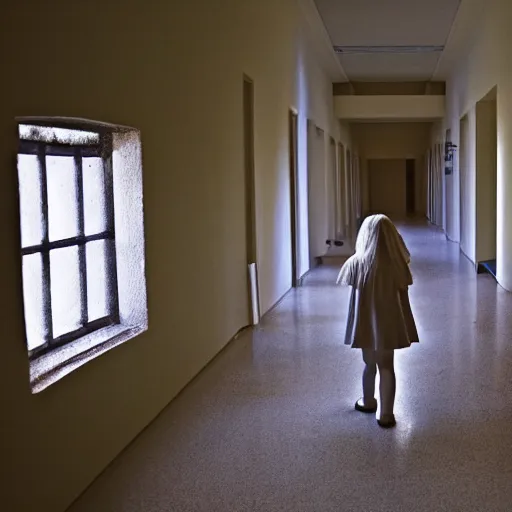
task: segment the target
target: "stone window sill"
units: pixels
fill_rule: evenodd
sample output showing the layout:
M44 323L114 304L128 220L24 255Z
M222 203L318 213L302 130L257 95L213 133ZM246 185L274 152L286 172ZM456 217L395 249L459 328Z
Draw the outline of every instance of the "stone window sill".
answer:
M39 393L62 378L83 365L108 351L145 331L147 327L137 326L118 325L106 327L82 337L70 343L58 348L35 359L30 362L30 381L33 393Z

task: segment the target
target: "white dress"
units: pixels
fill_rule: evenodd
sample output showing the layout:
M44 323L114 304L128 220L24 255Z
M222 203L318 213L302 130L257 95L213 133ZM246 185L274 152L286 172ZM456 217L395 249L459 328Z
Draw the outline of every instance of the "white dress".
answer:
M419 341L416 327L409 300L408 289L399 290L388 275L384 273L377 278L370 279L360 290L352 286L348 313L345 343L354 348L380 350L391 350L409 347L411 343Z

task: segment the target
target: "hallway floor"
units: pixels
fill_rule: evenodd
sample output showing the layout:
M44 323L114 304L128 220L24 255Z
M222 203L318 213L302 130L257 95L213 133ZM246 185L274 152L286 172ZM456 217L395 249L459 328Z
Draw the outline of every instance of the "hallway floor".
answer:
M512 295L500 289L489 275L476 275L472 266L439 231L419 225L400 228L412 253L415 284L411 289L411 300L420 335L420 343L397 354L397 428L387 431L379 428L374 418L353 411L353 402L360 397L361 354L342 345L348 291L333 285L338 268L325 266L306 277L304 287L288 295L255 332L247 333L231 344L88 489L69 512L238 512L249 511L318 512L463 511L512 511Z

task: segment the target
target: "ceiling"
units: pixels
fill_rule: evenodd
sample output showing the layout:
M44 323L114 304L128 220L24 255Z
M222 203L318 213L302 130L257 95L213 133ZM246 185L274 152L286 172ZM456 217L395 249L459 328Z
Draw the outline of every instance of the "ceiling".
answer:
M461 0L315 0L316 6L324 24L333 46L338 47L337 56L344 71L350 81L424 81L432 79L436 73L441 56L457 14Z

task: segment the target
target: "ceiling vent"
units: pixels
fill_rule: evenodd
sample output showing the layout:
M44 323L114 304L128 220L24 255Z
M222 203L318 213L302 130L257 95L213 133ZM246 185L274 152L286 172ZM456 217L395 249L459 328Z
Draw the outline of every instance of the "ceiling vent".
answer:
M444 46L333 46L335 53L342 55L365 54L407 54L430 53L439 53L443 51Z

